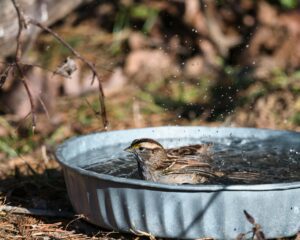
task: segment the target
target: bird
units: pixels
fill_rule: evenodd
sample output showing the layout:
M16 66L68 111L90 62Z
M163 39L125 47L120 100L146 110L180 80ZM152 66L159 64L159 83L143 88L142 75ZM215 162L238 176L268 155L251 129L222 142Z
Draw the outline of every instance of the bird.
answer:
M158 141L148 138L143 138L139 139L135 139L129 146L123 150L134 155L137 161L138 171L142 179L149 181L170 184L198 184L208 182L210 178L217 177L211 170L211 166L209 163L211 160L211 148L213 144L209 143L192 145L175 148L165 149Z

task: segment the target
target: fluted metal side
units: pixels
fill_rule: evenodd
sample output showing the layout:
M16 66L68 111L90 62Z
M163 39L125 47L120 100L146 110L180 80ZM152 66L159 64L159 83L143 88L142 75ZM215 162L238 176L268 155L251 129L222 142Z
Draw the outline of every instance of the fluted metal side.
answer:
M87 171L78 167L79 163L74 164L68 160L88 148L93 148L95 144L124 144L118 140L128 137L124 142L130 142L132 138L145 136L145 131L148 137L162 136L167 132L169 138L200 132L197 137L218 131L219 135L227 136L228 134L249 136L253 134L265 137L285 137L285 141L289 138L294 147L300 146L300 133L252 129L181 127L166 127L162 128L108 132L104 134L94 134L70 140L58 148L57 153L58 161L62 164L69 196L73 206L77 212L86 216L89 221L102 227L126 232L135 231L144 231L160 237L187 238L211 237L219 239L233 239L240 233L250 231L252 226L245 218L242 210L247 210L262 227L264 232L268 238L295 235L300 229L300 183L245 185L226 186L218 185L201 185L193 186L183 185L179 186L154 183L138 180L119 178ZM102 142L103 138L110 139ZM74 148L74 144L81 147Z

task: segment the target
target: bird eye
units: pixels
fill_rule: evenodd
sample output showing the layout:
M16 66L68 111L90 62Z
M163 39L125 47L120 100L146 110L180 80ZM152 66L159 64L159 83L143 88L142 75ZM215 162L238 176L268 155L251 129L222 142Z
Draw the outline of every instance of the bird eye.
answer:
M145 149L143 147L139 147L139 151L143 151Z

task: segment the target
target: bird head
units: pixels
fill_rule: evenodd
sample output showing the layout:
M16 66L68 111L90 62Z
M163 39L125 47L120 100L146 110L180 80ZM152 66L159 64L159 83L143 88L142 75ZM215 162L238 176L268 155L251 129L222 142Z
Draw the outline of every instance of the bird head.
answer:
M158 142L152 139L147 138L143 138L141 139L137 139L132 142L130 146L123 150L135 154L138 158L138 160L144 164L146 164L150 162L154 163L153 158L159 157L160 158L166 155L165 150L162 145Z

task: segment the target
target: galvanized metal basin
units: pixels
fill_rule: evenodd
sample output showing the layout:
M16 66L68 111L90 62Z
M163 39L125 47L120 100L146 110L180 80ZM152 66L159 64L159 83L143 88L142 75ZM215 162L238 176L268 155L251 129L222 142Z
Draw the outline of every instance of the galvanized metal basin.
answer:
M245 218L242 210L247 210L262 227L267 238L273 238L283 236L292 236L300 230L300 182L272 184L240 185L168 185L133 179L127 179L88 171L81 168L83 162L69 161L78 155L94 149L103 148L107 146L115 146L124 149L133 139L147 137L159 140L171 138L181 140L170 145L184 145L190 139L198 139L210 137L221 138L230 136L244 138L253 137L259 139L277 138L279 142L283 141L300 150L300 133L294 132L244 128L177 127L158 127L154 128L137 129L97 133L79 137L68 140L57 148L56 155L58 161L62 166L70 200L76 212L85 215L89 222L105 228L124 232L137 231L144 231L160 237L177 238L192 238L211 237L219 239L233 239L240 233L250 231L252 226ZM168 142L164 145L168 146Z

